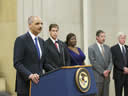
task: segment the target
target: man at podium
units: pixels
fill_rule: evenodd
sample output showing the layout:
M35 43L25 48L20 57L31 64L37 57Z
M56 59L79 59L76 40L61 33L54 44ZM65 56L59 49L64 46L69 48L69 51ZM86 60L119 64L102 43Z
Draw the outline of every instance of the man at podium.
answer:
M28 19L28 23L29 29L26 33L18 37L17 38L15 42L14 49L14 66L16 70L16 86L15 91L17 92L17 96L29 96L30 80L37 84L39 81L39 75L42 74L42 70L45 59L44 48L44 40L39 37L38 34L41 32L42 28L42 23L43 25L41 18L37 16L30 16Z

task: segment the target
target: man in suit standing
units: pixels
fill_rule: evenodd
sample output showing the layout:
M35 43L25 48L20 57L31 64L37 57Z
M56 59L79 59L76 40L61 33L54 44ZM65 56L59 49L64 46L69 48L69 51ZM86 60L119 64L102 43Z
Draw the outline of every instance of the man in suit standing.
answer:
M110 78L110 74L112 67L112 57L110 49L107 45L104 44L105 40L105 32L101 30L98 30L96 33L96 41L97 39L96 43L95 43L88 48L88 53L90 62L92 65L92 67L94 74L96 82L96 84L98 91L97 96L109 96L109 88Z
M36 85L39 81L39 75L42 74L42 70L43 66L45 60L44 59L45 56L44 51L44 40L39 37L38 34L41 32L42 28L42 24L43 24L40 17L36 16L30 16L28 19L28 21L29 31L26 33L16 38L15 44L14 47L14 56L13 60L14 62L14 66L16 70L16 86L15 91L17 92L17 96L29 96L29 94L30 80L32 80Z
M46 54L47 52L46 57L46 66L45 68L47 72L50 71L57 69L60 67L70 65L70 58L66 47L64 43L58 39L58 35L59 27L57 24L52 24L49 26L49 30L50 36L46 41L45 43L46 49Z
M111 47L112 57L114 66L113 73L113 77L115 85L115 92L116 96L122 96L122 91L124 87L124 96L128 96L128 47L126 44L125 46L126 36L125 34L120 32L119 34L118 32L118 44L115 45Z

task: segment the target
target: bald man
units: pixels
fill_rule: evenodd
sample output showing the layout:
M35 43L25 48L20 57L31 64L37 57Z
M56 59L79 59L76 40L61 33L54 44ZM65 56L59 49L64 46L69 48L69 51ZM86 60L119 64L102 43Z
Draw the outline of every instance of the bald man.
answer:
M36 84L38 84L39 80L39 75L42 74L43 65L45 60L44 49L44 40L39 37L38 35L42 30L42 26L43 24L41 18L37 16L30 16L28 19L28 25L29 29L28 32L16 38L16 40L14 46L14 56L13 60L14 62L14 66L16 70L16 86L15 91L17 92L17 96L29 96L29 88L30 84L29 81L31 80Z

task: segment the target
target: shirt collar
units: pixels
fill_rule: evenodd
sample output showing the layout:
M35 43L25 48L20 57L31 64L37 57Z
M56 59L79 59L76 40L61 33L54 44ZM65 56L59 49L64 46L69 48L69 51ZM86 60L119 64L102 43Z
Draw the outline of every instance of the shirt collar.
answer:
M122 47L125 48L125 45L123 45L118 42L118 44L122 52Z
M50 35L50 38L54 44L56 41L58 41L58 39L54 40Z
M123 45L118 42L118 44L122 50L122 47L125 47L125 45Z
M96 44L100 47L104 45L102 44L100 44L100 43L96 41Z
M38 38L38 34L36 37L29 29L29 33L33 40L35 40L35 38Z
M119 46L124 46L126 44L123 45L118 42Z

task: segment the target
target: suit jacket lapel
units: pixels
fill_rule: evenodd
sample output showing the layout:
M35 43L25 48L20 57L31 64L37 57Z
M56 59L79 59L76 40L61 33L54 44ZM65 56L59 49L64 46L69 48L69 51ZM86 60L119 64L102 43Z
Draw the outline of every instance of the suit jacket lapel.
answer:
M104 48L104 58L103 58L105 62L106 63L108 59L108 54L107 47L104 45L103 44Z
M128 50L125 44L126 54L126 58L128 58ZM127 61L128 63L128 60Z
M26 41L27 43L28 41L28 46L30 50L34 53L37 58L38 58L38 56L36 48L31 36L30 35L27 31L27 37L28 37Z
M59 54L63 54L61 53L65 50L63 50L63 45L62 47L61 41L58 40L59 47L60 51Z
M125 44L124 47L125 45L126 55L128 55L128 50Z
M44 47L43 43L39 37L39 43L41 48L42 54L41 60L42 59L44 51Z
M53 48L56 52L57 53L59 54L59 52L55 45L49 37L48 42L49 40L49 45L53 47ZM60 45L59 46L60 48Z
M123 55L120 47L118 43L117 45L117 49L118 49L121 56L122 58L123 56ZM126 47L125 46L125 48L126 48Z
M96 43L96 48L97 52L103 60L104 61L105 61L103 56L102 55L102 54L97 44Z
M107 55L107 50L105 46L106 45L103 45L104 49L104 59L108 57L106 57Z

